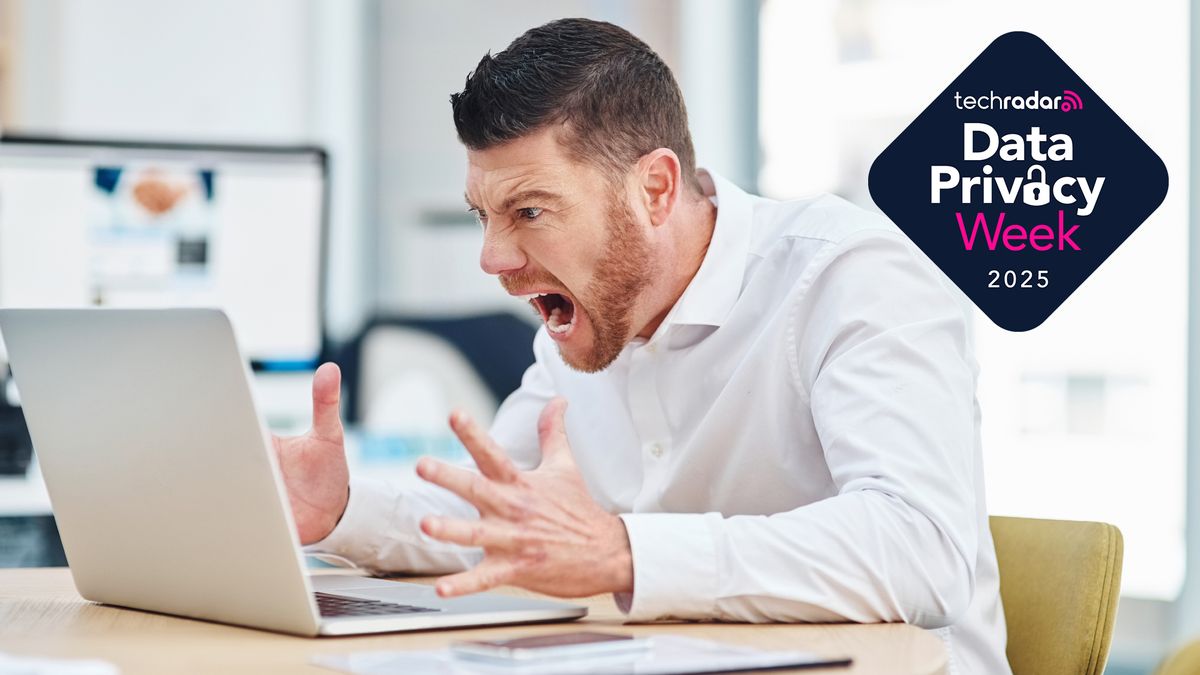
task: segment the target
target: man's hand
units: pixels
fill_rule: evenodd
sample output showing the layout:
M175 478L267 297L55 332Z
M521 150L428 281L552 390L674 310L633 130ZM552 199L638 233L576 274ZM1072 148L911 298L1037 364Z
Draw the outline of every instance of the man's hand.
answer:
M464 413L455 411L450 418L451 427L473 457L481 474L425 457L416 465L419 477L452 491L475 506L480 511L480 520L463 520L429 515L421 520L421 531L437 540L484 549L484 560L472 570L440 578L435 587L440 596L449 597L482 591L501 585L514 585L551 595L577 597L610 592L633 591L632 558L627 534L620 518L603 510L590 496L569 448L564 426L565 399L555 398L544 408L537 425L543 460L537 470L520 472L503 450Z
M314 375L312 391L313 403L313 426L306 434L292 437L273 436L273 444L288 495L301 543L308 544L321 540L331 532L344 513L348 500L349 476L344 447L344 435L339 413L340 389L340 371L334 363L325 363L319 367Z

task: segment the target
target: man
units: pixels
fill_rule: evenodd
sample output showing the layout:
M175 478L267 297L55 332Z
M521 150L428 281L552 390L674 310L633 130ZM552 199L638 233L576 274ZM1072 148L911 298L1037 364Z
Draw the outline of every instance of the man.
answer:
M631 621L674 618L764 622L904 621L934 630L947 644L953 673L1008 673L996 562L984 504L974 361L964 311L942 278L889 222L831 195L785 204L752 196L696 166L682 99L674 78L659 57L632 34L606 23L571 18L532 29L495 56L486 55L451 102L458 134L468 151L467 201L485 228L481 266L512 294L528 299L546 324L534 340L535 363L499 411L490 435L460 412L449 423L477 463L477 472L423 458L414 485L394 486L347 475L337 410L339 374L328 364L314 376L314 427L306 436L276 440L301 540L378 570L443 573L436 590L447 597L509 584L564 597L611 593Z

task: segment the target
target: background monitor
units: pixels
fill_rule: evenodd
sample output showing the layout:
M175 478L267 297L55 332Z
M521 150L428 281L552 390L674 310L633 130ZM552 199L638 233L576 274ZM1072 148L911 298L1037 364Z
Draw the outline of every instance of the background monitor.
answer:
M257 369L300 369L314 366L322 351L323 244L326 236L327 163L324 151L311 147L271 147L100 141L6 136L0 139L0 307L164 307L199 306L224 308L231 320L244 354ZM0 340L0 365L6 361Z

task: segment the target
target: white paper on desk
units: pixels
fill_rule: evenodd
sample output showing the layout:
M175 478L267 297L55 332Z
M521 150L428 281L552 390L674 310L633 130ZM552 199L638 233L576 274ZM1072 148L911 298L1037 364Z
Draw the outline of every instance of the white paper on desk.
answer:
M59 659L19 656L4 653L0 653L0 674L9 673L16 675L118 675L119 671L115 665L101 660L69 659Z
M848 665L849 659L833 659L799 651L771 651L679 636L654 636L648 650L627 655L571 660L558 659L534 664L495 664L456 657L446 649L426 651L374 651L335 655L320 655L312 658L312 664L356 675L379 675L399 673L419 673L431 675L669 675L689 673L707 673L791 666Z

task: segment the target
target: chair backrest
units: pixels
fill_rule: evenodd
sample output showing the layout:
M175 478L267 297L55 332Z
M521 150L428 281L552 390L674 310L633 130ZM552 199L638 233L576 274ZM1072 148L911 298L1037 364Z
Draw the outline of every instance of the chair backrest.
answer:
M1106 663L1119 595L1124 541L1117 527L1104 523L1050 520L992 516L990 521L999 567L1001 593L1008 631L1007 655L1014 675L1100 675Z
M524 372L534 360L532 346L537 327L530 322L508 312L455 317L401 316L378 316L371 319L356 338L330 356L342 367L347 396L343 403L347 421L357 424L365 421L365 402L359 394L364 390L363 381L376 364L364 363L366 343L388 328L402 328L428 335L458 351L478 376L496 402L502 401L520 385Z
M421 330L399 326L377 326L361 341L361 367L357 385L358 422L365 431L378 433L439 435L448 432L445 420L454 407L462 408L486 429L490 425L499 403L464 355L445 339Z
M1153 672L1153 675L1200 675L1200 638L1184 645L1164 659Z

